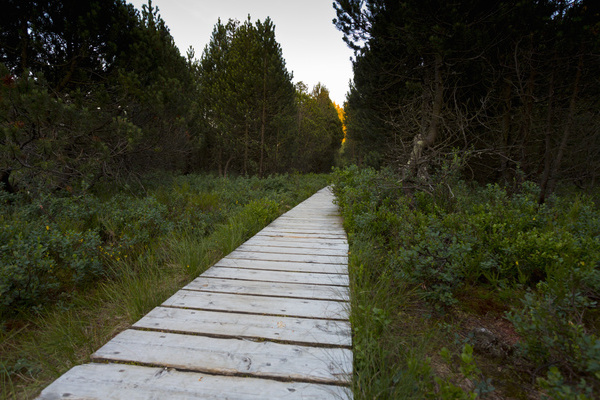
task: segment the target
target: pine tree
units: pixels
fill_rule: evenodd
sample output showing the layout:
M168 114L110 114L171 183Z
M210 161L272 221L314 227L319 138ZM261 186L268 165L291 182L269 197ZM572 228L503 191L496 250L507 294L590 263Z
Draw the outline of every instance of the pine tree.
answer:
M255 173L261 175L268 172L275 172L282 169L279 160L282 145L289 134L292 119L294 114L294 89L283 59L281 49L275 38L274 25L270 19L252 24L250 18L242 24L236 21L230 21L225 26L219 21L215 27L211 41L205 50L200 64L201 70L201 83L204 112L208 119L207 131L211 139L212 153L216 155L215 163L220 173L225 174L230 166L243 173Z

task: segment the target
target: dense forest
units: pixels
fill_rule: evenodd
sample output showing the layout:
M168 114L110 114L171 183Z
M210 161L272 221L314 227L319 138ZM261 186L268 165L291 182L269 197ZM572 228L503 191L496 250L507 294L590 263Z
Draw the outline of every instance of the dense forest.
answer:
M351 276L355 398L417 399L597 399L600 392L600 217L597 181L600 171L600 2L591 0L437 1L335 0L336 25L354 52L354 77L345 106L346 139L341 150L347 167L335 171L334 186L350 242L349 268Z
M273 20L216 23L210 42L198 61L191 47L184 58L179 52L165 22L150 1L140 12L123 0L69 1L8 1L0 18L0 74L2 78L0 98L0 171L4 190L37 192L45 190L85 190L101 180L123 180L150 170L179 171L185 173L205 171L262 175L292 171L313 172L330 170L343 136L341 123L326 88L320 84L311 91L300 83L295 88L276 39Z
M539 201L543 201L561 180L585 187L594 186L600 172L599 97L600 3L592 0L570 1L559 0L497 1L464 0L459 2L431 1L342 0L333 2L338 16L334 23L343 32L346 43L355 50L354 81L348 96L346 109L348 137L344 150L352 162L370 166L394 165L406 176L422 177L439 167L453 150L461 154L469 180L510 183L514 179L538 181L542 189Z

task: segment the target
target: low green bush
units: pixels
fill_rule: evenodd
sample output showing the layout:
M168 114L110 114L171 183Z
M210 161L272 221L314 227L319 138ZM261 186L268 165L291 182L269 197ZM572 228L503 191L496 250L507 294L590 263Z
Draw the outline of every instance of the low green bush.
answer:
M234 177L225 179L207 175L166 176L161 174L162 185L153 180L146 191L140 191L137 195L112 188L96 194L91 193L74 195L69 193L9 194L0 189L0 319L13 315L21 310L36 309L68 298L69 294L102 279L107 279L119 274L118 262L138 257L157 241L184 232L189 235L206 236L232 218L245 219L244 226L261 227L283 210L283 205L294 204L327 185L327 175L293 175L271 176L262 179L257 177Z
M379 171L351 167L334 172L334 187L351 242L351 250L375 255L371 263L358 271L360 275L368 274L369 279L360 280L358 290L373 290L369 284L381 279L392 279L397 287L407 285L440 312L451 309L458 301L457 294L469 287L481 286L492 292L496 290L511 291L516 295L527 293L520 303L519 297L502 305L513 309L508 315L521 339L518 353L533 365L532 373L541 374L540 387L556 398L567 398L565 392L586 398L592 390L600 390L600 342L596 334L600 326L597 301L600 297L600 211L591 198L578 194L550 197L543 206L538 204L539 188L535 183L526 182L510 190L497 185L471 186L455 178L447 171L433 176L427 183L404 182L390 170Z

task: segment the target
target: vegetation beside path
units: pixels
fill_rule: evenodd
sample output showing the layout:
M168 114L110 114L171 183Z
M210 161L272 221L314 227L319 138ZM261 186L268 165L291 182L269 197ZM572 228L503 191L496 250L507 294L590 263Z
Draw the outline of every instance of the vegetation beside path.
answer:
M402 185L398 176L390 170L348 168L335 173L334 186L350 242L349 268L351 277L353 342L355 366L354 392L357 399L440 399L508 398L517 399L592 399L600 390L600 315L597 302L600 297L600 217L598 206L591 197L580 194L553 195L542 205L538 204L540 188L528 181L507 189L493 184L482 186L455 178L451 167L447 166L425 184L416 181Z
M256 177L219 178L207 175L174 176L165 173L146 177L143 186L97 188L94 194L77 195L52 193L32 198L23 193L12 195L0 191L0 339L0 398L34 399L41 389L73 366L88 361L91 354L117 333L126 328L274 219L327 184L327 175L279 175L261 179Z

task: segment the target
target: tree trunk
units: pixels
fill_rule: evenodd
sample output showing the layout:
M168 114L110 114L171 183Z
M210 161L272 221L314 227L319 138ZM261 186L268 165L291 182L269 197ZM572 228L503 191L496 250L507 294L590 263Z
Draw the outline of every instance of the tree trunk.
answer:
M5 170L0 171L0 182L1 184L0 189L1 189L9 193L16 193L15 189L10 182L10 175L12 171L10 168Z
M218 163L218 169L219 177L223 177L222 159L222 151L223 150L219 149L218 154L218 160L217 165Z
M526 148L525 144L529 142L528 138L530 135L533 118L534 94L536 72L533 66L527 83L524 102L524 118L519 135L520 141L520 149L521 154L520 156L521 168L525 171L525 164L527 159L525 150Z
M557 156L554 162L548 181L547 194L551 194L554 190L556 185L556 180L560 167L567 145L573 123L579 90L580 88L580 82L582 74L583 64L583 54L580 54L574 84L573 90L570 101L568 114L566 123L564 128L563 135L558 151Z
M553 112L555 69L553 69L550 77L548 97L548 104L546 120L546 124L544 142L545 146L544 159L544 168L540 182L540 194L538 200L538 204L543 204L547 196L548 183L552 165L552 154L551 141L553 130L552 120ZM555 61L556 57L554 57Z
M261 119L261 136L260 153L259 174L262 178L263 173L264 151L265 134L266 116L266 89L267 67L267 60L265 56L264 60L263 71L263 97Z
M245 131L245 142L244 157L243 166L244 174L248 176L248 164L249 144L249 125L247 120L246 118Z
M504 106L502 120L502 129L501 160L500 171L502 178L505 183L508 183L509 179L509 171L510 148L512 139L511 134L511 125L512 107L511 103L512 89L512 83L507 79L503 92L503 98Z
M233 160L234 156L233 155L229 157L229 158L225 164L224 168L223 177L225 178L227 177L227 173L230 162Z
M413 140L413 148L405 169L404 177L406 178L415 174L419 177L425 178L427 175L427 167L421 160L423 151L434 144L438 136L442 110L444 89L443 85L441 68L442 66L442 56L436 53L435 58L434 85L434 92L431 115L427 131L419 133Z
M278 169L279 167L279 147L280 143L279 142L280 132L280 128L278 125L277 130L276 138L275 155L275 162L274 169L275 173L279 173Z
M20 62L21 66L21 70L19 71L22 75L27 69L28 57L28 51L27 51L29 44L28 22L27 18L23 18L21 26L21 38L20 42L21 52L21 58Z
M529 75L524 87L520 83L520 94L523 105L523 120L521 124L521 128L519 132L518 137L515 141L520 140L518 151L520 152L520 168L524 171L528 171L527 160L526 143L529 143L529 139L533 122L533 118L535 82L536 80L538 71L533 64L534 52L533 38L531 34L529 40L530 44L528 52L529 60Z

